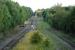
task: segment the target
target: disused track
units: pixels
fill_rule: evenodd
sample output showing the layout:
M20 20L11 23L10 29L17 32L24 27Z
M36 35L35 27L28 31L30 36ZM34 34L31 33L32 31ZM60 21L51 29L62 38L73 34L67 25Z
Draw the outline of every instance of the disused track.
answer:
M33 30L32 25L35 26L36 26L36 20L34 18L33 16L29 21L31 24L27 24L22 30L17 33L18 34L13 37L11 37L13 38L9 40L8 43L4 44L5 45L0 46L0 50L8 50L14 46L22 37L23 39L23 37L25 34L26 33L30 31L31 30ZM71 50L75 50L74 46L75 48L75 45L71 43L66 39L63 39L63 38L55 34L53 34L54 37L58 39L60 40L58 41L62 41L62 43L66 45L68 48L68 46L72 48L73 49L68 49ZM54 33L54 30L53 31ZM55 31L55 33L56 33L56 32Z
M25 26L25 28L18 32L18 34L13 37L10 37L12 38L7 41L9 42L7 42L3 45L0 47L0 50L9 50L14 44L15 46L15 42L16 43L23 37L25 33L29 32L31 29L30 28L26 28Z
M68 50L75 50L75 43L74 43L68 39L64 37L63 36L58 34L59 31L53 29L49 32L52 32L54 36L55 37L61 41L63 42L61 43L63 43L68 46L65 47L71 48Z
M71 50L75 50L75 43L74 43L68 39L63 37L56 34L56 36L57 36L61 39L69 44L72 48Z
M6 41L7 42L1 45L0 46L0 50L10 50L10 48L11 48L22 38L25 34L26 33L34 29L30 26L35 25L30 23L33 21L30 21L34 19L29 19L29 23L27 24L24 25L26 26L20 26L24 28L23 29L19 31L16 35L13 35L15 36L10 38Z

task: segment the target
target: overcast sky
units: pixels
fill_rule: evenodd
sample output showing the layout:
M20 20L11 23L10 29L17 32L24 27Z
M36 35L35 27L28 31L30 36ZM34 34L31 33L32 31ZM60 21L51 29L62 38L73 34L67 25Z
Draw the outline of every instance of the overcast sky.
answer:
M62 3L63 6L74 5L75 5L75 0L13 0L19 3L21 5L27 6L32 8L33 12L34 11L38 9L47 8L51 7L56 4L58 3Z

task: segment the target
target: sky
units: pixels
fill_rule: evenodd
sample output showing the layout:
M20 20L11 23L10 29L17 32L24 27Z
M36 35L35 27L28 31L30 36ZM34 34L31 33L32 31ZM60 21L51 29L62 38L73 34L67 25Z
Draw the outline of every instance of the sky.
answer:
M46 9L44 8L49 8L53 6L58 3L61 4L63 5L61 6L64 6L75 5L75 1L73 0L15 0L13 1L17 2L22 6L24 6L31 7L33 11L37 10L38 9L44 9L42 8Z

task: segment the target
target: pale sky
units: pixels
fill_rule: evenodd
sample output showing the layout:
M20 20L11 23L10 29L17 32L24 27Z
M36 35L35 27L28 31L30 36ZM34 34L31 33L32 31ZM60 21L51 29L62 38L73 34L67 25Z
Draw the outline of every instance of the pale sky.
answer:
M20 5L24 6L31 7L33 11L38 10L36 9L49 8L58 3L62 3L62 6L75 5L75 0L13 0L19 3Z

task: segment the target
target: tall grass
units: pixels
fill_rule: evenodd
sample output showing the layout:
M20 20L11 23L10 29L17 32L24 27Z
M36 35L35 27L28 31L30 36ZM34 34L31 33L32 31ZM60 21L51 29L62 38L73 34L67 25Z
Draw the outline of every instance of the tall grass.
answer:
M12 48L12 50L50 50L51 47L52 49L52 45L53 45L51 41L49 40L51 39L47 39L49 38L42 33L38 31L33 31L28 33L23 37L23 39L18 42L20 43L17 43L15 47Z

